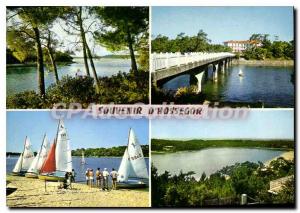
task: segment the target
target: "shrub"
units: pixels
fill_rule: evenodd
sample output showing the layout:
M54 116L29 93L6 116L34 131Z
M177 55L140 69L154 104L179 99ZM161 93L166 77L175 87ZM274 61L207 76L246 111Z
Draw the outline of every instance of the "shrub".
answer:
M34 109L43 108L43 99L34 91L27 91L23 92L13 95L7 97L7 108L12 109Z
M66 76L62 78L58 84L53 84L47 89L46 94L48 102L52 104L57 103L67 103L65 104L74 103L81 103L84 107L88 107L89 103L93 103L95 100L95 93L94 82L93 78L89 77L83 77L81 78L75 77Z

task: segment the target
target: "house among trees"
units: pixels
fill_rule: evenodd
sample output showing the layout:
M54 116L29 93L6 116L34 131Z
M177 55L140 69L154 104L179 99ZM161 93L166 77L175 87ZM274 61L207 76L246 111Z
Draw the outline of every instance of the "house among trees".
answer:
M231 48L233 52L239 53L242 52L248 48L254 47L258 47L262 46L262 43L260 41L256 40L241 40L239 41L235 40L232 40L223 42L224 44L224 46L229 47Z

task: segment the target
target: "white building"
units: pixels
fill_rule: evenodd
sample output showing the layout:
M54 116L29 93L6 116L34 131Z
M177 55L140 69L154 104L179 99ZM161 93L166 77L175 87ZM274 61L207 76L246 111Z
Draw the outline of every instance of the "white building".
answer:
M235 40L229 40L231 41L227 41L223 42L225 46L229 47L231 48L233 52L241 52L245 50L250 47L251 47L255 46L258 47L263 45L258 41L252 40L243 40L239 41Z

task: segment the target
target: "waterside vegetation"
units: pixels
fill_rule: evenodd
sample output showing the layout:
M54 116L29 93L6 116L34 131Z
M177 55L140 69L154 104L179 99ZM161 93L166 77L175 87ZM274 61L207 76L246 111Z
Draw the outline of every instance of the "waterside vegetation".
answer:
M90 103L94 102L103 104L112 102L127 104L139 102L148 103L148 81L149 75L148 32L149 14L148 7L60 7L38 7L7 7L7 61L10 63L22 63L24 64L35 61L35 65L37 69L38 88L34 91L26 91L16 94L7 97L7 108L47 108L51 107L58 102L70 103L79 98L79 96L85 99L76 103L83 103L85 107ZM109 78L105 77L99 77L94 62L95 58L99 58L94 51L96 45L104 46L112 52L127 51L130 57L131 65L130 73L120 73ZM74 79L74 77L64 76L59 80L57 63L60 61L72 61L70 55L77 51L83 55L85 78ZM57 23L67 34L76 38L76 43L72 42L67 46L71 47L62 52L63 44L66 40L62 40L57 34ZM45 87L45 68L47 65L55 74L55 83L48 88ZM67 87L67 91L63 90Z
M182 151L188 151L199 150L207 148L219 148L226 147L249 148L265 148L280 149L287 150L294 149L294 141L290 140L257 140L259 139L251 140L246 139L242 140L200 140L198 139L182 141L183 140L177 140L155 139L151 139L151 152L162 153Z
M248 162L240 163L225 167L218 171L208 177L204 172L200 179L196 180L193 176L194 172L182 173L173 176L167 171L159 175L156 168L152 165L151 169L152 207L198 207L229 206L237 206L241 205L241 195L246 193L248 205L243 207L268 206L288 206L293 207L295 204L295 182L294 178L295 170L295 165L294 161L286 160L280 157L272 161L268 167L264 166L261 162L257 163ZM281 186L281 190L276 193L269 193L270 181L285 177L291 177Z

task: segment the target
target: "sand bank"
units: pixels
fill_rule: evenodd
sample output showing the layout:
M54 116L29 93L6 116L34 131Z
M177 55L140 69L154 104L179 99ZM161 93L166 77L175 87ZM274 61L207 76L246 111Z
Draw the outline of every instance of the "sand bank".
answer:
M290 161L294 159L294 151L288 151L286 152L285 152L279 156L272 159L266 162L265 163L266 167L267 166L269 165L271 161L275 160L279 157L283 157L285 159Z
M32 179L16 176L7 176L7 180L11 182L7 186L14 186L18 188L18 190L6 197L8 207L149 207L149 194L148 189L133 190L125 189L107 191L103 191L97 188L91 188L84 184L72 183L72 189L58 189L58 183L51 182L47 182L46 192L45 189L45 182L37 179Z

